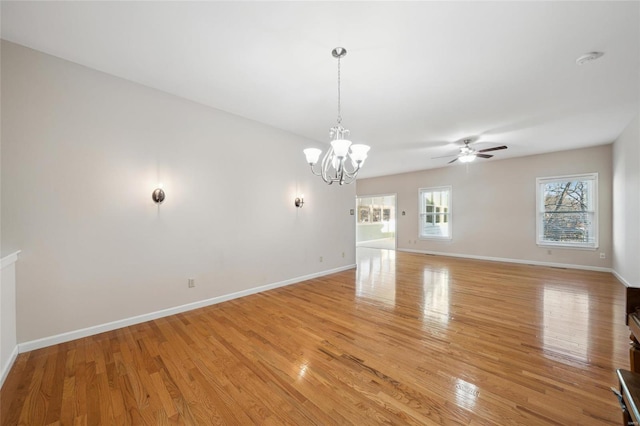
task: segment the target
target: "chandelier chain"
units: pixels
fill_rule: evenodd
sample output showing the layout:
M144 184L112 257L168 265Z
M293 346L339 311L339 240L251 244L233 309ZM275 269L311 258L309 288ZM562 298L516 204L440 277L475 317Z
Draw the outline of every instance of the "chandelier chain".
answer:
M340 88L341 84L341 74L340 70L341 70L340 66L341 62L340 57L338 57L338 76L337 74L338 80L338 112L337 121L338 125L341 125L342 120L341 113L341 92Z

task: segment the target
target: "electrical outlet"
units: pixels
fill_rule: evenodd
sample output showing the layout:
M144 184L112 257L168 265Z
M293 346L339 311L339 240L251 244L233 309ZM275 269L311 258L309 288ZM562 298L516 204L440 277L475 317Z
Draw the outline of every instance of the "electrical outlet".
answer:
M195 279L191 278L189 279L188 280L188 287L190 288L194 288L195 286Z
M547 252L548 255L551 255L552 254L552 250L548 249Z
M344 259L345 255L345 252L342 252L342 256Z
M606 259L606 254L602 252L600 254L600 259Z
M320 256L319 258L319 262L323 262L323 256Z

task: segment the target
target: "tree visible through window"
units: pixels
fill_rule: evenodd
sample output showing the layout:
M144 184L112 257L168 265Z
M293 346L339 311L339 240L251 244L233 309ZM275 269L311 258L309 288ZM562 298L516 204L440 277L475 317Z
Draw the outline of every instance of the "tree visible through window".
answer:
M423 188L419 190L420 219L419 234L420 238L438 238L451 239L451 187L440 187L438 188Z
M547 178L537 178L538 209L537 240L538 245L550 245L585 248L594 248L598 247L597 222L597 173L584 175L566 176Z

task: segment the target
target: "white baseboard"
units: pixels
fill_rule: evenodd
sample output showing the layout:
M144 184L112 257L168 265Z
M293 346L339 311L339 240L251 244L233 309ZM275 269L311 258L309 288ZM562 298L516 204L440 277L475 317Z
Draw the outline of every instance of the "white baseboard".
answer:
M5 380L15 361L18 355L19 351L19 350L18 346L15 346L12 352L7 361L0 371L0 389L3 385Z
M408 249L396 249L399 251L414 253L463 258L490 261L521 264L552 267L559 268L574 269L595 271L602 272L612 272L612 268L607 268L591 266L545 262L526 260L493 257L472 255L438 252L418 250Z
M640 284L638 284L634 285L630 283L615 270L612 269L612 274L626 287L640 287Z
M261 286L187 304L107 323L30 341L18 344L17 352L22 353L73 340L94 335L124 327L184 312L216 304L230 300L312 279L355 268L356 264L352 264L346 266L311 274Z

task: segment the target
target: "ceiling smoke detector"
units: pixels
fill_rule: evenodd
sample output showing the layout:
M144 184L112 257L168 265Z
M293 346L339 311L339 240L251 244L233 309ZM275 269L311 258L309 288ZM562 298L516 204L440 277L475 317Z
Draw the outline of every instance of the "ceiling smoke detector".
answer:
M589 52L579 57L576 61L577 65L582 65L596 60L603 56L605 54L602 52Z

